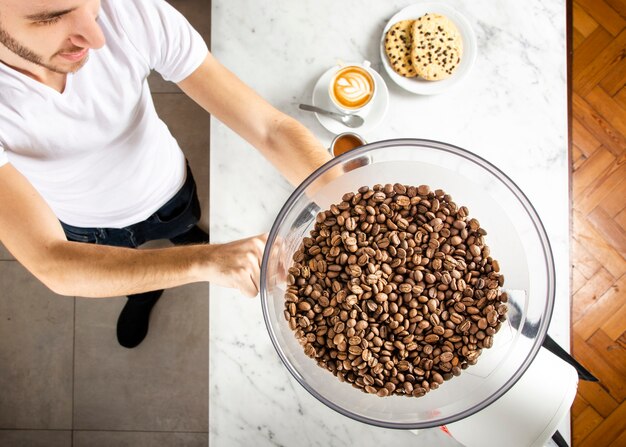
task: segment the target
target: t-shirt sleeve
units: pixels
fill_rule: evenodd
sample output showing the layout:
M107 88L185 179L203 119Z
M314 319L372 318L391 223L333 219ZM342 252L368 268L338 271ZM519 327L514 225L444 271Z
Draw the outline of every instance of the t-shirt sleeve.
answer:
M189 23L186 18L164 0L121 0L110 2L116 16L126 35L142 57L144 57L150 68L159 72L164 79L176 83L183 80L195 71L205 59L208 52L208 47L200 35Z
M9 162L5 151L1 143L0 145L0 166L2 166Z

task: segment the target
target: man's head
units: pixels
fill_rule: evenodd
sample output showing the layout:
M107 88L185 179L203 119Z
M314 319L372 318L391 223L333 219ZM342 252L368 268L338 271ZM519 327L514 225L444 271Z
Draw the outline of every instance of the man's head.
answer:
M88 56L88 50L103 47L105 40L101 29L96 21L100 8L100 0L0 0L0 44L6 48L0 54L6 53L6 49L10 51L13 61L31 63L57 73L68 73L78 71L85 63Z

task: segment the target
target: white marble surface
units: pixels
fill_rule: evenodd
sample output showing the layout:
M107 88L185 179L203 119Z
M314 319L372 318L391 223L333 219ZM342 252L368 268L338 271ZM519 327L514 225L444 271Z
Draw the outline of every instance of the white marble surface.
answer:
M384 74L390 93L390 113L378 128L363 136L369 141L405 137L435 139L458 145L491 161L517 183L534 205L545 226L553 248L557 275L557 301L549 333L564 346L569 347L569 251L565 0L447 1L465 14L476 34L479 54L471 74L454 89L433 97L416 96L400 89ZM371 427L343 417L314 399L292 378L277 356L267 333L258 299L249 300L230 290L212 286L210 298L210 446L289 446L400 445L450 445L436 430L416 437L412 433ZM376 70L383 73L378 46L386 20L413 1L299 0L288 2L277 0L212 0L212 50L218 59L278 108L302 121L327 145L333 136L310 115L297 109L298 102L310 102L312 88L319 76L339 59L346 61L370 60ZM211 121L211 237L217 243L268 231L279 210L294 188L248 144L216 120Z

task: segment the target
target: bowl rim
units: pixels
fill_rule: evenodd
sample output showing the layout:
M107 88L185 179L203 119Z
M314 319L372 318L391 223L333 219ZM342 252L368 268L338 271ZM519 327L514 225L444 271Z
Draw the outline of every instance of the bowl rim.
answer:
M528 198L512 179L493 164L482 157L458 146L436 140L412 138L382 140L366 144L333 158L310 174L293 192L282 207L271 228L263 254L260 279L260 301L266 327L272 343L283 364L300 385L319 401L337 412L354 420L371 425L391 429L424 429L449 424L470 416L490 405L501 397L516 384L534 360L542 346L551 320L554 306L556 287L556 277L553 253L546 230L536 210ZM455 415L433 419L427 422L401 423L382 421L357 414L328 400L307 383L287 359L274 334L269 317L266 273L270 248L275 240L280 225L298 197L324 172L350 159L365 155L371 150L401 145L440 150L454 154L477 164L491 173L511 191L527 212L543 247L547 280L547 298L542 321L538 329L538 335L528 355L513 376L489 397L481 402Z

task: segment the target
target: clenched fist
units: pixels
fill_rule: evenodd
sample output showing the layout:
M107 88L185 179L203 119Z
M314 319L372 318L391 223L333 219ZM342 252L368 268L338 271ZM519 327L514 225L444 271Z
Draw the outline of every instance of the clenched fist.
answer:
M223 244L210 244L209 249L209 281L214 284L225 287L239 289L245 296L254 297L259 293L260 271L264 248L268 237L268 233Z

